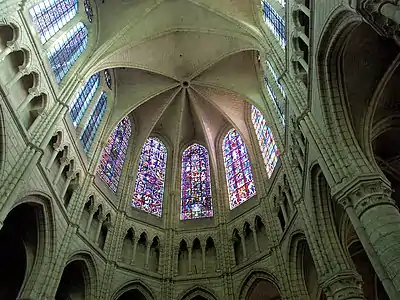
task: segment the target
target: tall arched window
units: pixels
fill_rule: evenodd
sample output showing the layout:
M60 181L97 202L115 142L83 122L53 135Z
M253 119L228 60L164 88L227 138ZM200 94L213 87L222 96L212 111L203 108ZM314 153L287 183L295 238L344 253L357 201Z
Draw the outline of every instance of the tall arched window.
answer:
M181 193L181 220L195 219L197 218L212 217L213 215L212 199L211 194L211 185L209 161L208 151L205 147L195 143L184 150L182 157Z
M110 90L112 89L112 79L110 71L107 69L105 69L104 72L105 80L107 85Z
M135 187L134 193L132 201L132 206L157 216L161 218L162 212L162 205L164 193L165 176L166 172L167 150L163 143L158 138L150 137L146 142L143 147L141 152Z
M36 5L29 9L29 12L32 18L32 21L40 37L42 44L46 42L53 36L66 24L77 14L78 10L78 0L45 0Z
M97 131L99 125L101 121L105 111L107 102L107 96L105 92L102 92L101 96L100 96L98 101L80 138L82 144L85 152L88 152L91 146Z
M279 152L273 137L271 130L267 125L264 117L258 109L254 106L252 106L251 111L251 117L252 121L260 147L267 172L268 177L270 178L273 172L278 160L279 156Z
M100 73L96 73L90 77L87 81L84 86L80 88L78 92L76 97L71 105L70 113L73 123L75 127L79 124L87 108L95 93L98 88L100 81Z
M92 23L93 19L93 12L92 7L90 3L90 0L84 0L84 6L87 17L90 23Z
M54 45L49 49L48 56L51 67L55 75L57 82L60 82L67 73L71 68L74 63L87 47L88 41L88 30L82 22L79 22L76 26L69 31L58 39Z
M281 45L284 49L286 45L286 39L285 20L277 13L273 7L269 2L265 0L261 0L262 9L265 23L270 29L279 42L280 46Z
M129 117L125 117L116 127L113 131L108 140L108 142L104 149L97 171L97 173L102 180L108 185L111 190L115 193L117 192L119 182L123 166L125 161L128 144L131 133L131 123Z
M246 201L256 194L255 186L252 172L246 146L240 135L236 129L232 128L225 137L223 141L223 152L225 169L229 195L230 210L234 208Z

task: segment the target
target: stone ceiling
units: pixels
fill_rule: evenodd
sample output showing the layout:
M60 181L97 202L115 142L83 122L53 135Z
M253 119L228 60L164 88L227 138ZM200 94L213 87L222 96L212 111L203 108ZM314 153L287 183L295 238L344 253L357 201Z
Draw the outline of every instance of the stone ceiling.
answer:
M99 33L95 52L86 68L85 73L90 74L106 68L115 68L115 96L108 129L109 133L126 114L133 113L136 125L136 144L143 143L152 132L156 132L164 136L174 148L194 140L202 143L213 149L219 133L227 127L235 126L249 143L249 135L246 128L246 117L248 113L249 103L262 105L261 95L262 83L258 74L258 51L264 49L262 30L258 27L262 19L259 13L259 1L247 0L201 0L197 1L181 0L112 0L106 0L104 4L98 3Z

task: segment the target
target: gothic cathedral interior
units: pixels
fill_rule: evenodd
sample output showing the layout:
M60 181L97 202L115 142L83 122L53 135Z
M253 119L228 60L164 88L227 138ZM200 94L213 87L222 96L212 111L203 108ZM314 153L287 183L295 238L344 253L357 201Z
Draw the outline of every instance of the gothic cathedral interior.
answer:
M0 0L0 260L0 300L393 300L400 300L400 76L400 0Z

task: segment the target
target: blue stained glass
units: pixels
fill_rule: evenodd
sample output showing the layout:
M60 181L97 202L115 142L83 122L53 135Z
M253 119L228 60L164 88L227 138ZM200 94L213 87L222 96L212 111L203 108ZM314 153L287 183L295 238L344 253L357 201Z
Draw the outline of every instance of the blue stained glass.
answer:
M228 188L230 208L231 210L243 203L255 195L256 193L255 185L251 168L247 151L245 144L237 130L233 128L226 135L223 142L223 153L226 177Z
M163 143L158 138L150 137L146 142L143 147L141 152L134 193L132 201L132 206L154 215L161 217L162 213L162 207L164 192L167 156L167 150Z
M211 184L208 152L205 147L195 143L190 146L183 152L182 159L181 191L181 220L195 219L213 216L213 212L211 192Z
M84 86L80 88L78 92L76 97L71 105L70 113L73 123L75 127L79 124L87 108L95 93L98 88L100 80L100 73L96 73L90 77L86 82Z
M276 109L279 117L282 124L285 125L285 118L284 111L281 104L278 99L269 81L267 75L264 79L267 90L269 94L272 99Z
M110 90L112 89L112 80L110 72L107 68L106 70L104 70L105 79L106 83Z
M88 19L91 24L93 20L93 12L92 7L90 3L90 0L84 0L84 5L86 14Z
M79 22L75 27L58 39L54 45L49 49L48 56L51 67L55 75L57 82L60 82L67 73L71 68L74 63L87 47L88 41L88 30L82 22Z
M252 106L251 113L251 117L252 121L260 147L267 172L269 179L273 172L279 158L279 152L275 142L270 128L266 124L265 118L258 109L254 106Z
M107 103L107 96L105 92L102 92L96 105L82 134L80 138L82 144L85 152L88 152L92 144L97 131L98 127L99 126L105 111Z
M97 173L102 180L108 185L111 190L115 193L117 192L119 182L123 166L125 161L126 155L129 139L131 135L131 123L128 117L125 117L116 127L113 131L108 140L108 142L104 149L97 171Z
M286 39L285 22L274 9L266 0L261 0L261 3L263 12L264 20L267 25L278 40L280 44L283 48L286 46Z
M36 5L29 9L29 12L32 18L32 21L40 37L42 44L43 44L47 41L53 36L66 24L77 14L78 10L78 0L45 0Z

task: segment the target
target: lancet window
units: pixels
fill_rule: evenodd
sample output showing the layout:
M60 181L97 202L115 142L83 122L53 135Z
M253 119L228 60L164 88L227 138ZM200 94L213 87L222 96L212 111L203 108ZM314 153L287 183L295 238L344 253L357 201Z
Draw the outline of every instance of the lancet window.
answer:
M90 23L92 23L93 19L93 12L92 7L90 1L91 0L84 0L84 6L87 17Z
M279 16L279 15L267 0L261 0L262 9L265 22L279 42L279 44L283 47L287 46L286 45L286 39L285 22L283 18Z
M99 86L100 80L100 73L95 73L87 80L83 87L80 88L78 92L76 97L71 105L70 113L73 123L75 127L79 124L89 104L97 90Z
M131 123L129 117L125 117L116 127L111 134L108 139L107 145L105 147L97 171L97 173L102 180L106 183L111 190L115 193L117 192L119 182L123 166L125 161L129 139L131 135L131 129L132 131Z
M80 138L82 144L85 152L88 152L92 144L95 137L96 133L106 109L107 101L107 96L105 92L102 92L96 105L82 134Z
M164 192L167 156L167 150L164 144L158 139L150 136L144 145L141 152L140 159L132 202L132 206L154 215L158 217L162 217L162 208Z
M270 178L273 172L278 160L279 156L279 152L276 144L273 137L271 129L267 125L264 117L260 111L254 106L252 106L251 111L251 118L255 131L263 158L265 165L268 177Z
M88 30L82 22L79 22L78 24L65 34L58 39L53 46L49 49L48 56L51 67L55 75L57 82L60 82L67 73L78 58L83 52L87 48L88 40Z
M209 161L208 150L203 146L195 143L190 146L183 152L182 159L181 191L181 220L195 219L199 218L212 217L213 215L212 199L211 194L211 183Z
M230 209L233 209L246 201L255 195L256 191L251 167L246 146L240 135L236 129L232 128L225 137L223 141L223 149L224 163L229 196Z
M112 79L110 71L107 69L104 70L105 81L107 85L110 90L112 89Z
M78 0L46 0L41 2L29 9L29 12L32 18L33 23L43 45L48 40L53 36L66 24L77 14L78 10Z

